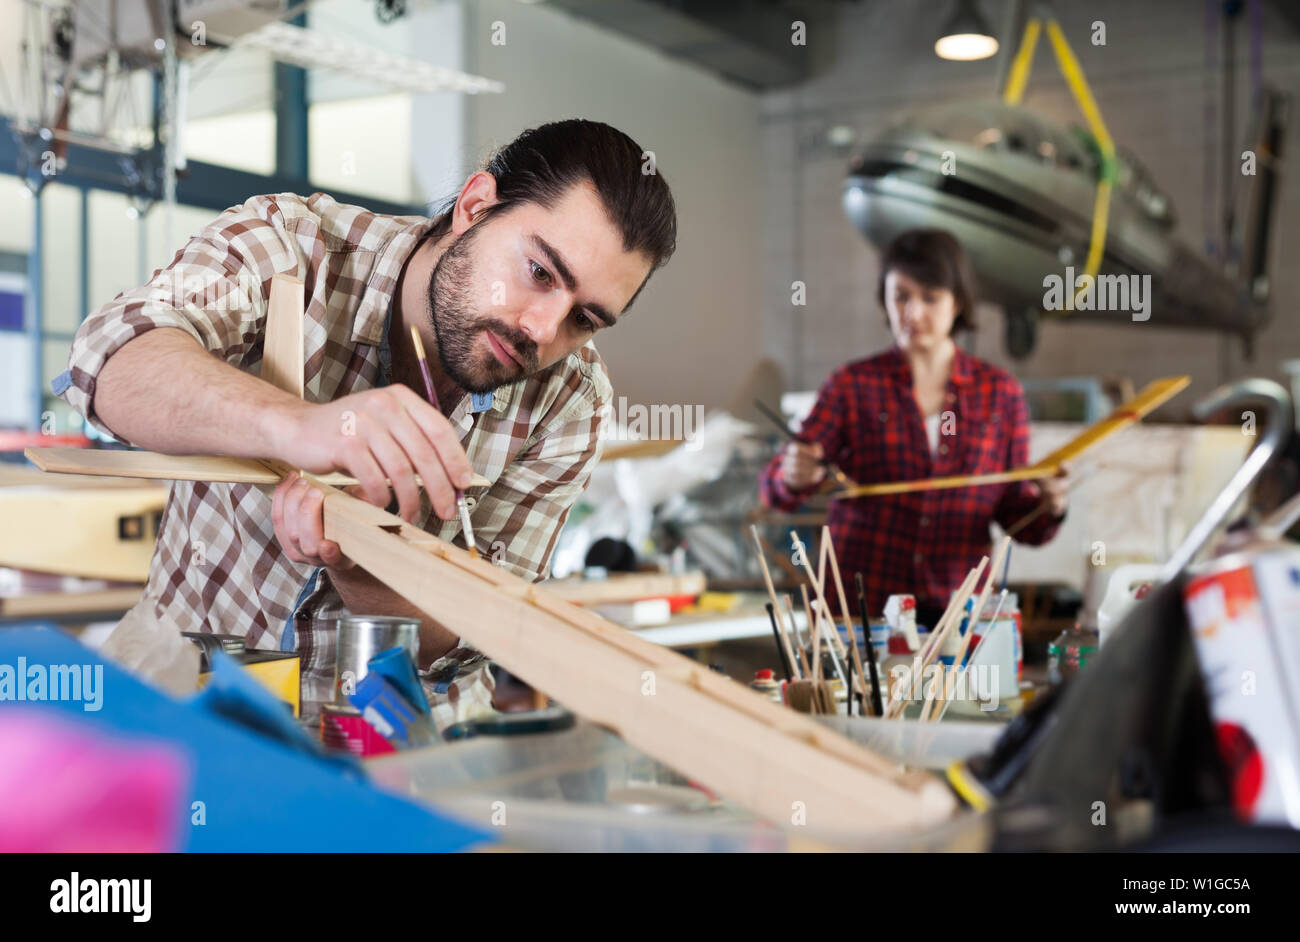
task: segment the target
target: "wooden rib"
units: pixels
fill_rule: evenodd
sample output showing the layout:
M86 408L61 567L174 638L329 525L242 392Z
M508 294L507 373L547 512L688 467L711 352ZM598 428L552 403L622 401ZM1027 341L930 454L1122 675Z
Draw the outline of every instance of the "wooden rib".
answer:
M930 490L977 486L1047 478L1057 474L1062 464L1075 458L1112 434L1136 422L1185 388L1190 382L1190 376L1177 376L1152 381L1136 396L1120 405L1108 415L1035 464L1021 468L987 474L939 477L920 480L866 484L833 492L830 497L838 500Z

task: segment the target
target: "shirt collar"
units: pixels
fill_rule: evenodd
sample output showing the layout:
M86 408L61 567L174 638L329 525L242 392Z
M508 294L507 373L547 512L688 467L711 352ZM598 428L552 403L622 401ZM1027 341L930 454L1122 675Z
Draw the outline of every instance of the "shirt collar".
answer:
M389 340L394 294L400 274L407 260L431 225L431 220L423 220L398 232L380 249L354 320L352 340L378 346L381 365L381 383L391 374L391 348ZM491 410L496 405L504 405L494 390L484 393L471 393L469 411L475 413Z
M960 386L968 385L973 379L973 357L967 353L958 345L955 350L948 382ZM894 344L886 354L890 366L900 383L910 383L912 379L911 369L906 357L898 346Z
M393 235L378 251L353 321L352 341L374 345L382 343L386 338L388 321L398 280L408 258L432 224L432 220L426 218L405 227Z

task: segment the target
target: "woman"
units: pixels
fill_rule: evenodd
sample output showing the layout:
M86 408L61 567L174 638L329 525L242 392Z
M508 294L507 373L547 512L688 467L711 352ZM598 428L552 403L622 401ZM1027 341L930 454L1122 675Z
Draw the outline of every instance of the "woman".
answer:
M891 350L844 365L830 375L795 440L770 462L759 481L764 505L787 511L796 509L826 478L829 463L859 484L996 472L1028 464L1028 414L1022 388L1013 376L962 351L951 338L954 330L973 329L974 277L968 260L956 238L941 230L917 229L900 234L884 252L878 291L895 343ZM919 623L931 627L970 569L991 552L990 525L995 520L1021 543L1041 544L1053 538L1066 512L1065 471L1045 481L934 490L833 501L829 513L829 526L842 571L864 573L869 614L880 616L888 594L909 593L916 595Z

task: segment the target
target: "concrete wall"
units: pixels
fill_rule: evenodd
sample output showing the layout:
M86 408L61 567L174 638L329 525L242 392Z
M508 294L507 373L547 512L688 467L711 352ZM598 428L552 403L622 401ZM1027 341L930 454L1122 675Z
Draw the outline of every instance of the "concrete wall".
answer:
M993 94L998 60L959 64L938 59L931 48L951 4L945 0L927 2L847 5L833 35L810 34L808 44L833 43L832 66L801 86L764 95L762 115L763 191L763 332L765 349L787 367L799 387L814 388L835 365L891 343L875 298L877 254L846 221L838 203L850 153L826 145L826 129L842 123L856 128L864 139L879 131L895 111L940 100ZM1207 92L1219 109L1219 79L1207 79L1204 5L1183 0L1094 1L1054 5L1116 142L1136 155L1175 204L1182 239L1203 248L1206 160L1217 160L1222 148L1204 124ZM1013 363L1002 351L1002 319L996 310L981 311L986 326L973 350L1025 377L1125 373L1139 383L1162 374L1190 372L1195 385L1177 401L1181 410L1222 380L1251 374L1281 378L1280 361L1300 355L1300 274L1292 260L1300 215L1300 143L1293 127L1285 163L1273 252L1274 320L1259 339L1254 363L1243 362L1241 344L1207 333L1181 331L1142 323L1125 325L1045 324L1036 351L1027 361ZM1294 94L1300 87L1300 36L1264 3L1262 76ZM1043 39L1028 88L1025 104L1065 124L1084 124ZM1238 26L1238 119L1244 124L1248 101L1247 21ZM808 284L807 308L790 306L790 283L799 278ZM996 29L1003 19L1005 3L983 0L979 6ZM1105 22L1106 46L1090 45L1091 23Z
M598 336L597 345L609 366L615 391L633 403L725 404L760 355L759 318L760 303L759 103L756 96L693 67L556 10L504 0L485 0L466 5L468 46L465 69L506 83L506 94L471 97L466 103L468 137L477 162L525 128L564 117L583 117L612 123L656 155L657 165L672 186L679 213L678 252L670 264L654 276L623 324ZM492 45L493 22L504 23L506 45Z

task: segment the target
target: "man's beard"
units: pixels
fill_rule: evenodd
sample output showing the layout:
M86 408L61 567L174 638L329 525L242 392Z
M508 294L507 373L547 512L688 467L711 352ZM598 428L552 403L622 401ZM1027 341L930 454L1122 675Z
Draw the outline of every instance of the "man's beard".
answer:
M428 291L431 320L439 359L445 373L463 389L473 393L486 393L538 371L537 344L521 331L494 318L477 316L468 297L468 289L474 282L474 265L470 250L478 227L474 226L462 234L446 249L435 267ZM511 347L523 365L503 365L490 350L483 354L476 350L478 337L488 328Z

